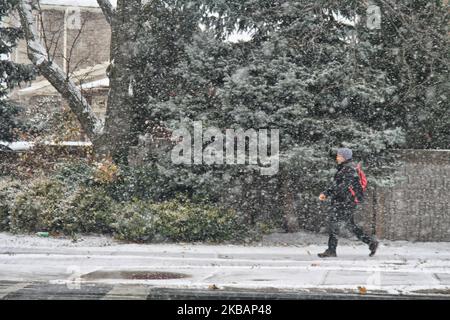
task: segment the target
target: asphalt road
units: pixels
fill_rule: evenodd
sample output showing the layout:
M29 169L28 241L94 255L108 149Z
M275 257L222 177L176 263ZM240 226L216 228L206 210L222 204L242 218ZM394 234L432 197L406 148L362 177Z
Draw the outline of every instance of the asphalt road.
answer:
M450 300L450 296L442 295L417 295L413 296L409 295L404 296L384 294L360 294L329 292L324 292L319 290L316 292L281 292L262 290L247 290L225 289L215 290L193 289L172 289L141 285L116 285L94 284L84 284L77 288L70 287L64 284L53 284L46 282L25 283L6 281L0 281L0 298L3 300L212 300L210 299L219 300L413 300L417 299L424 300Z
M0 299L220 299L438 299L450 299L450 243L414 243L382 244L376 256L369 259L366 246L350 242L340 245L338 258L322 260L315 254L324 248L316 245L292 246L252 246L169 244L149 245L125 244L95 239L77 243L58 239L42 239L34 237L22 237L0 234Z

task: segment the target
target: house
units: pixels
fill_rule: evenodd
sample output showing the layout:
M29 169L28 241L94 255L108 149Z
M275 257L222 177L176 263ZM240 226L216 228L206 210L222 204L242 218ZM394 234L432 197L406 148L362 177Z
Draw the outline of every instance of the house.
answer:
M106 73L110 58L110 47L111 29L98 5L96 0L40 0L40 10L35 12L36 23L41 40L49 55L71 78L80 88L84 96L92 106L96 114L103 118L106 110L107 96L109 88L109 82ZM39 77L29 85L14 89L9 98L25 107L40 104L52 97L63 108L66 104L50 83L44 77ZM21 40L11 55L13 61L19 63L30 63L27 54L27 49L25 41ZM8 21L9 25L20 26L18 14L13 14ZM48 105L49 111L56 105L54 103Z

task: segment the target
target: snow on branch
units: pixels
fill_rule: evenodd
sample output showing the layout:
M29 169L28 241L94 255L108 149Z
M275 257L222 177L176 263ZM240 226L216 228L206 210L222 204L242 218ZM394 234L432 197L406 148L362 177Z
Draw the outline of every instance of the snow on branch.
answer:
M97 2L103 13L108 23L111 25L112 19L113 19L114 11L113 7L110 1L108 0L97 0Z
M49 59L48 55L41 43L38 35L33 14L33 0L21 0L18 7L21 23L27 45L28 57L41 73L67 101L71 109L77 117L80 122L83 129L92 141L98 138L103 133L103 122L96 116L88 102L82 95L80 90L75 84L59 66Z

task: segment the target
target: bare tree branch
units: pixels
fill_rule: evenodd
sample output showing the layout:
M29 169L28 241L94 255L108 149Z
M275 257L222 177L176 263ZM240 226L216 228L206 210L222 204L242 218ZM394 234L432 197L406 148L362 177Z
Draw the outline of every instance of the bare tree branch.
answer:
M50 49L48 45L47 33L46 32L44 23L43 18L43 16L41 8L40 1L38 1L37 4L39 11L39 12L38 16L41 29L41 34L43 41L43 43L49 56L50 56ZM52 37L52 41L53 43L53 39ZM54 38L54 35L53 36Z
M111 25L112 19L113 21L114 10L112 5L109 0L97 0L97 2L103 13L108 23Z
M67 63L67 67L65 71L69 79L71 76L71 68L70 66L72 61L73 55L73 50L75 49L76 45L82 34L85 26L86 24L86 20L84 20L81 25L80 29L78 30L77 34L74 39L70 48L68 56L63 58L65 59ZM77 66L78 68L78 62L76 66L73 70L73 72L76 71Z
M44 48L40 43L35 24L35 20L33 16L33 0L20 0L18 8L22 27L27 44L28 57L41 73L67 101L71 109L77 117L83 129L91 141L95 141L103 133L103 123L95 114L87 101L82 95L80 90L71 79L67 79L65 72L56 64L50 60Z

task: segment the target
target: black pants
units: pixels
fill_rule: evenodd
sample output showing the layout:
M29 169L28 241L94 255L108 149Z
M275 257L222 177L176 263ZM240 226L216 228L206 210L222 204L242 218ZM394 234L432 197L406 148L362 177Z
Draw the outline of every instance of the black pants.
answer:
M331 207L329 214L329 236L328 249L333 252L336 252L337 245L338 241L337 237L339 230L339 224L344 223L351 232L356 235L358 239L367 244L370 244L374 239L370 236L365 234L361 228L355 224L354 219L354 212L357 206L353 204L334 203Z

